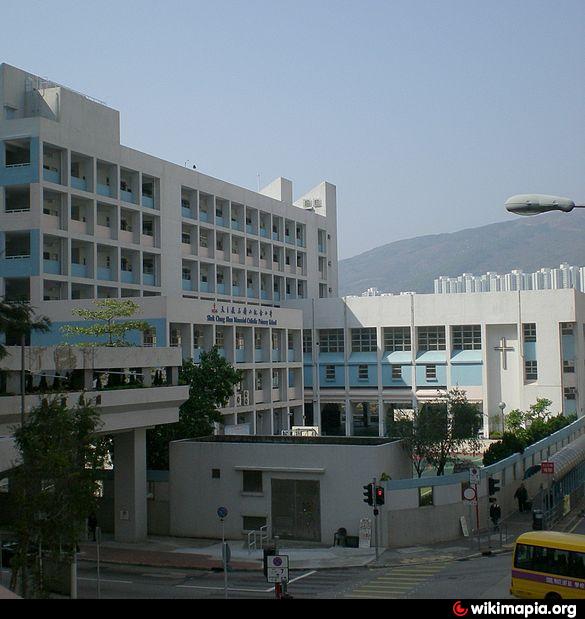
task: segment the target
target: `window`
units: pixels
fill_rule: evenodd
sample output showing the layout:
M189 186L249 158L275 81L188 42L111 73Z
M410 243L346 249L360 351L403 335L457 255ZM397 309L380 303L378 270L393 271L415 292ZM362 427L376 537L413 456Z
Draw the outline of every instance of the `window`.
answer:
M272 348L275 352L276 351L280 350L280 337L278 333L273 332L272 335Z
M481 325L469 325L465 326L456 326L452 327L453 350L481 350L482 346L481 329Z
M351 333L352 341L352 352L377 352L377 341L376 328L363 328L361 329L352 329Z
M260 332L256 330L255 335L255 349L257 350L261 350L262 348L262 337Z
M220 329L216 329L215 340L215 346L219 348L223 348L224 346L224 331Z
M434 503L433 491L433 487L423 487L419 489L419 507L432 506Z
M279 375L278 371L273 371L272 374L272 388L274 389L278 389L279 387Z
M564 389L564 398L567 400L576 400L576 388L574 387L568 387Z
M396 381L397 380L402 380L402 366L396 365L392 365L392 380Z
M287 335L287 340L288 350L292 351L293 349L294 351L294 338L293 334L289 332Z
M221 470L219 469L212 469L212 479L220 479L221 477Z
M329 365L325 366L325 380L328 381L335 381L336 376L335 367L334 365Z
M405 351L411 351L411 332L410 327L391 327L383 329L384 345L384 350L388 352Z
M573 551L518 544L516 550L514 561L514 567L521 569L581 579L585 579L585 553Z
M243 484L242 488L243 492L259 493L263 493L262 471L243 471Z
M199 329L194 329L193 332L193 346L196 350L202 347L202 342L203 340L201 332Z
M248 516L243 516L242 518L244 531L258 531L268 523L266 517Z
M437 369L436 365L427 365L425 370L426 374L426 380L432 381L437 380Z
M191 237L190 233L186 232L183 232L182 235L182 243L185 244L190 245L191 243Z
M259 391L263 390L263 376L262 372L258 372L256 375L255 386L256 386L256 390Z
M563 369L564 373L575 373L575 365L574 360L564 360L563 363Z
M366 380L366 382L369 378L369 370L368 365L359 365L358 368L358 380Z
M207 233L202 231L200 234L200 246L203 248L207 248L208 246L208 237Z
M524 339L525 342L536 342L536 323L528 323L523 325L523 329Z
M241 331L237 331L236 334L236 349L239 350L243 350L245 347L245 340L244 335Z
M525 361L525 381L534 381L538 380L538 370L537 361Z
M563 336L570 335L574 335L574 325L571 323L561 323L561 333Z
M303 353L306 354L312 354L312 334L311 330L304 330L303 333Z
M429 327L418 327L418 349L421 351L444 350L446 349L446 345L445 326L433 326Z
M330 329L328 330L319 330L320 351L323 353L344 353L344 329Z

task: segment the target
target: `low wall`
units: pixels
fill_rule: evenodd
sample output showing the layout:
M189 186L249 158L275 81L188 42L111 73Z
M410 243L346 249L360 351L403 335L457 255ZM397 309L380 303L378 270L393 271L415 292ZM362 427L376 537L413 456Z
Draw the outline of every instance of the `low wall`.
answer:
M469 472L441 477L427 477L420 479L399 480L386 482L386 503L382 512L382 527L386 532L387 547L403 547L455 540L463 537L460 518L464 517L470 532L476 528L475 507L463 500L462 492L469 484ZM585 433L585 418L581 418L565 428L528 448L523 454L516 454L498 463L480 469L480 483L478 487L480 523L482 529L489 525L488 477L500 480L500 492L496 495L504 518L518 509L514 494L522 482L526 486L530 500L537 495L541 487L549 482L548 477L539 473L523 481L524 474L530 467L539 464ZM419 507L419 495L422 488L426 492L432 487L432 504L424 507Z

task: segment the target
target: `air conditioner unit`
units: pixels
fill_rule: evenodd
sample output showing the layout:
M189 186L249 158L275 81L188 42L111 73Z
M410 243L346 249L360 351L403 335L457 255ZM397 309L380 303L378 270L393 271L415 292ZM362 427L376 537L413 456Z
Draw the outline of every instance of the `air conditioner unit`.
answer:
M312 208L312 204L311 200L307 199L306 198L303 202L304 208L308 209Z
M243 402L243 398L241 393L237 393L235 396L235 406L237 407L241 407Z
M314 207L317 208L321 208L322 206L322 200L320 199L315 199L314 202Z
M245 406L249 406L250 402L250 394L249 390L245 390L243 393L243 405Z

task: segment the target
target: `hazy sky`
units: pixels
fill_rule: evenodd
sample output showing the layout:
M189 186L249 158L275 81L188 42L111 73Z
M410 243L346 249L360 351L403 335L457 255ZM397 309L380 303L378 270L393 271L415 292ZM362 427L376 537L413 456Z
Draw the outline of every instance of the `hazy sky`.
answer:
M456 230L507 219L502 204L510 194L528 192L561 193L585 201L585 0L302 0L99 0L23 0L2 3L0 59L101 99L122 112L122 143L181 164L190 159L203 172L256 190L258 172L264 185L281 175L293 180L296 198L324 179L338 186L340 257L348 257L396 239Z

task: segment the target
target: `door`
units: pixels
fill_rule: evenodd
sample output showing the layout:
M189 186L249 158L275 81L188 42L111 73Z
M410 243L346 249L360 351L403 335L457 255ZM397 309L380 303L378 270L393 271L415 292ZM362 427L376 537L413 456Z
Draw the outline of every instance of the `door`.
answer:
M272 479L272 535L277 535L282 539L321 542L320 510L320 481L286 480Z

